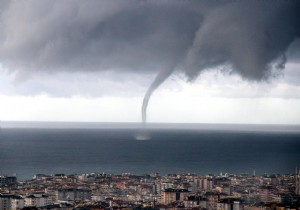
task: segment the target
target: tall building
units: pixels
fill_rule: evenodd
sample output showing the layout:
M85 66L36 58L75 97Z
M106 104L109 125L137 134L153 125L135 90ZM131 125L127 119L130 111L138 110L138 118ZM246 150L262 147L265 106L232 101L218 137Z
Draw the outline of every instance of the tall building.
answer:
M11 210L20 210L24 208L25 204L25 199L22 197L18 195L14 195L11 199Z
M0 194L0 209L3 210L10 210L11 208L11 206L10 199L12 195L5 194L5 195Z
M174 202L179 201L183 201L189 191L186 189L176 189L168 188L163 191L163 202L166 206L167 205Z
M238 210L242 209L240 207L240 201L235 199L225 199L221 200L221 201L217 203L217 210Z
M300 195L300 170L297 166L296 168L295 175L295 183L296 181L295 186L295 193L296 195Z
M18 195L6 194L0 194L0 210L21 210L25 205L25 203L24 198Z
M17 184L17 178L14 176L0 176L0 187L3 186L12 186Z

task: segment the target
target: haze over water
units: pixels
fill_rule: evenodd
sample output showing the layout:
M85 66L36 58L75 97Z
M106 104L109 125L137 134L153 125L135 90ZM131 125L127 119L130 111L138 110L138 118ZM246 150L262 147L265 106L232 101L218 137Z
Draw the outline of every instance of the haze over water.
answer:
M295 167L300 161L300 126L262 125L224 125L202 124L147 124L146 128L137 123L51 123L29 122L2 122L0 138L0 174L17 174L18 178L23 179L31 178L34 174L41 173L49 174L54 173L64 173L69 174L76 173L103 172L117 174L127 172L138 174L157 172L162 174L171 173L195 173L202 174L226 172L231 173L251 173L255 170L256 174L271 173L293 173ZM139 135L145 135L149 136L148 140L136 140Z

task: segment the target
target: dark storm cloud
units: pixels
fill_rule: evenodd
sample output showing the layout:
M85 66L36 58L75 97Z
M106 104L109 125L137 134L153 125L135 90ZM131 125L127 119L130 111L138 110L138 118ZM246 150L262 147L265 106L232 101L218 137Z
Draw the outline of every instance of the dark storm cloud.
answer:
M161 65L176 57L182 57L184 49L191 45L195 33L200 25L202 16L196 8L192 7L193 4L183 3L166 3L142 1L128 1L34 1L12 2L1 15L0 61L11 69L48 70L100 70L112 68L116 69L129 69L133 71L143 71L147 69L158 69Z
M0 62L11 70L25 70L64 70L68 71L81 70L125 69L134 71L157 70L170 63L186 72L191 77L198 74L201 70L219 65L230 64L235 71L246 77L257 79L262 78L272 62L276 61L285 61L284 54L288 47L299 35L299 1L286 0L276 1L267 0L243 1L140 1L133 0L111 1L48 1L26 0L28 1L1 1L0 18Z
M73 1L69 0L48 1L28 0L26 1L1 1L0 16L0 63L10 70L17 71L25 75L29 72L42 71L99 71L109 69L141 73L147 71L160 72L146 94L143 107L144 119L149 98L154 90L176 69L183 70L192 81L203 70L219 66L226 66L243 77L250 80L259 80L268 78L270 69L283 69L287 58L286 51L299 36L300 22L300 1L294 0L220 0L211 1L207 0L189 1L145 1L141 0L105 1ZM294 45L287 55L298 60L299 50L299 45Z
M199 69L203 69L216 66L229 64L237 72L245 78L252 79L262 79L268 77L268 70L273 66L276 68L283 68L286 61L286 57L285 53L292 42L294 42L299 35L300 23L299 2L293 1L238 1L234 3L230 3L214 9L206 16L202 26L198 30L192 46L187 55L187 74L192 78L199 73Z

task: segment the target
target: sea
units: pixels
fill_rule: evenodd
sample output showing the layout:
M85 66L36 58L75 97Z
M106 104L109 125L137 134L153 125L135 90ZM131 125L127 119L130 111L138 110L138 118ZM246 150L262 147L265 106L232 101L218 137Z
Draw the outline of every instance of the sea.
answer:
M227 124L183 124L151 123L144 124L140 123L81 123L59 122L1 122L0 132L0 175L16 176L20 180L30 179L36 174L55 174L60 173L67 174L100 173L115 174L130 173L138 175L156 173L164 174L179 173L191 173L200 175L226 173L233 174L245 173L258 175L267 174L293 174L296 166L300 164L300 125L249 125Z

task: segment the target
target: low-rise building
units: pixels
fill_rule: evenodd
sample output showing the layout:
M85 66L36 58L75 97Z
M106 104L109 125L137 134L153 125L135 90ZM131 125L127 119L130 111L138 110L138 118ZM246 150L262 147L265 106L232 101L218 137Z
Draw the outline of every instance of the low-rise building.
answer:
M83 201L87 200L91 200L91 190L89 189L80 189L72 188L69 188L65 189L58 189L56 192L57 200L60 201L72 201L81 200Z
M25 198L25 206L30 206L39 207L44 206L49 204L48 200L48 196L43 194L32 194L26 197Z

